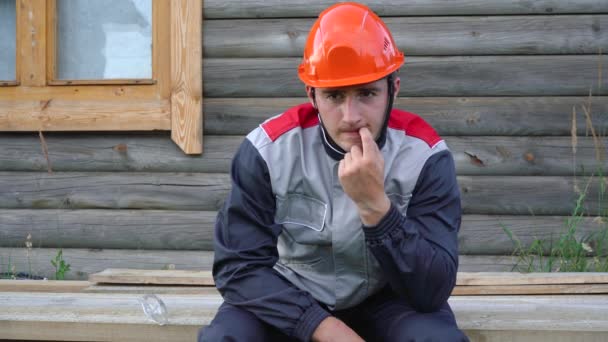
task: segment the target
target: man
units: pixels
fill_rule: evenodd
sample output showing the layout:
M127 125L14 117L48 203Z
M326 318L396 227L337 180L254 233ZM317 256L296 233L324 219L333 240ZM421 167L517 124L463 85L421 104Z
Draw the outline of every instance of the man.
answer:
M427 123L414 114L392 109L392 103L400 88L400 78L394 74L405 60L384 23L364 5L342 2L322 12L310 32L299 74L311 103L292 108L267 121L249 134L235 155L231 171L232 189L216 221L214 276L216 284L225 301L210 326L201 330L199 341L436 341L464 341L468 340L457 327L447 301L455 283L458 262L457 235L461 218L460 199L452 157L444 142Z

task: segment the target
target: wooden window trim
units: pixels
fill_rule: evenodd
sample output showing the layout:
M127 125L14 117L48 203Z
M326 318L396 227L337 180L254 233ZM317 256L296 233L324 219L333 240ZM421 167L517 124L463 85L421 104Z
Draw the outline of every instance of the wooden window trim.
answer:
M131 79L123 84L103 83L93 81L77 82L82 84L51 85L54 71L48 69L54 59L54 34L50 34L49 28L54 27L49 12L55 5L55 0L17 0L17 80L18 86L0 88L0 131L129 131L170 130L172 140L187 154L202 154L202 0L153 0L153 81L146 85Z

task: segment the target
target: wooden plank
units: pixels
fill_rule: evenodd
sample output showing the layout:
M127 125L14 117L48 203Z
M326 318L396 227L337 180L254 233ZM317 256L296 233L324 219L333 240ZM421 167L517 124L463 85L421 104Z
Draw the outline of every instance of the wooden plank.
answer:
M178 251L142 250L91 249L63 249L63 259L71 265L71 269L66 275L66 280L87 280L89 275L110 268L128 268L157 270L162 269L195 270L211 270L213 259L213 252L203 251ZM0 269L7 271L10 270L9 264L15 266L15 272L27 272L31 263L32 273L50 279L54 279L55 271L50 262L56 255L59 249L49 248L33 248L28 256L26 248L0 248ZM459 272L509 272L516 271L517 258L512 256L484 255L460 255L459 260Z
M156 294L191 295L218 296L220 295L217 289L213 286L178 286L162 285L158 286L150 285L138 285L108 284L110 285L102 284L95 284L81 290L81 292L88 293L100 293L133 294Z
M0 282L0 292L41 292L64 293L72 293L79 292L91 286L91 284L87 281L65 280L22 280L2 279Z
M218 210L231 187L227 174L125 173L55 173L51 175L47 173L10 173L0 173L0 207L7 208L68 209L86 208L93 209L137 209L190 210Z
M56 209L41 210L17 209L15 210L0 210L0 247L23 247L28 234L31 234L31 241L34 248L90 248L168 250L213 250L213 229L217 213L213 211L178 211L156 210L72 210Z
M608 31L600 29L608 24L608 15L589 15L535 16L451 17L410 17L384 18L385 23L391 31L398 47L408 56L503 55L521 55L534 54L538 55L561 54L597 54L600 48L603 52L608 50ZM206 57L221 58L244 57L301 57L307 36L314 19L281 18L281 19L206 20L204 28L204 49Z
M157 270L164 269L189 270L211 270L213 259L213 252L203 251L176 251L142 250L92 249L63 249L63 258L71 267L70 271L66 273L66 280L87 280L89 275L110 268L129 268ZM14 265L16 273L21 272L26 272L49 279L55 279L55 270L49 261L56 256L58 249L33 248L28 254L27 248L0 248L0 270L9 271Z
M605 320L608 315L604 312L608 295L539 295L537 296L455 296L450 298L449 302L456 314L456 319L460 329L466 330L470 329L497 330L537 330L560 331L605 331Z
M166 47L168 48L160 48L152 49L152 57L153 73L152 77L157 81L157 89L159 97L163 99L171 99L171 47L170 49L172 36L171 27L171 19L169 13L171 13L171 3L166 1L154 1L152 4L152 17L153 23L152 27L153 43L155 46Z
M89 275L89 282L94 283L119 284L140 284L163 285L214 285L214 280L210 271L178 270L151 270L129 269L106 269L101 272Z
M402 0L368 0L366 4L381 16L420 16L453 15L540 14L587 13L608 13L608 4L602 1L594 0L579 0L571 2L556 0L537 0L532 2L520 1L485 0L454 0L450 1L436 0L408 1ZM230 18L273 18L296 17L317 17L320 12L334 3L334 1L326 0L317 0L305 2L288 2L280 0L255 0L227 2L220 0L205 0L204 5L204 16L209 19Z
M228 174L124 173L70 172L49 174L45 173L26 173L0 172L0 208L9 209L148 209L214 211L220 208L231 187ZM597 215L603 210L602 203L600 182L597 178L546 176L502 176L498 181L496 176L457 176L462 197L463 213L468 214L507 215L571 215L582 190L588 189L582 208L587 215Z
M27 340L42 341L108 341L153 342L170 341L181 342L196 341L200 325L175 325L163 326L146 323L138 324L108 323L51 322L29 321L0 321L0 337L10 339L8 342L14 342Z
M124 131L153 130L170 130L170 103L166 100L130 101L118 100L97 100L81 101L59 100L37 101L22 101L0 100L0 131L57 131L118 130Z
M454 296L448 299L460 328L466 330L565 331L608 332L607 312L608 302L608 295L563 295L559 296L541 295L537 296ZM61 336L56 335L54 330L50 331L56 339L64 339L77 333L80 328L78 324L112 325L117 328L116 323L121 323L125 326L138 325L144 335L148 327L157 325L145 316L138 301L141 296L137 294L105 294L83 293L72 294L16 293L0 293L1 304L0 321L5 326L0 326L0 338L23 338L24 331L8 324L27 323L32 327L42 323L70 324ZM167 308L169 323L166 327L177 326L185 328L196 325L200 327L209 324L221 302L220 296L182 295L158 295ZM22 335L8 335L19 330ZM88 340L96 336L88 336ZM39 340L41 335L35 335Z
M520 342L570 342L574 341L597 342L605 342L608 336L605 332L568 331L559 331L535 330L531 331L521 330L474 330L470 329L464 331L471 341L511 342L515 341Z
M522 285L563 285L586 284L608 284L608 274L599 272L571 273L528 273L506 272L484 272L480 273L470 272L459 272L457 278L456 284L463 286L489 286Z
M202 78L201 62L202 54L202 0L180 0L171 2L171 101L171 138L186 154L202 154Z
M571 217L565 216L537 216L519 215L515 216L495 215L463 215L461 228L458 235L459 249L460 254L483 255L510 255L517 248L503 229L507 229L517 238L524 249L529 249L536 240L544 241L543 247L544 253L548 254L552 246L555 246L561 237L565 236L568 231L567 221ZM576 228L573 232L573 237L578 241L584 241L591 236L603 232L606 227L606 222L596 217L585 217L576 223Z
M499 285L467 286L456 286L452 292L451 296L490 295L547 295L554 294L558 295L569 294L608 294L608 284L599 284L553 285Z
M17 64L19 72L18 80L22 86L31 87L43 87L46 83L46 32L46 0L21 0L17 2L17 32L17 41L18 53ZM3 89L3 93L7 90Z
M591 90L594 95L608 95L608 77L603 77L598 83L598 60L604 65L608 65L608 56L578 55L569 56L469 56L447 57L412 57L407 59L402 71L401 95L408 96L553 96L557 95L570 96L587 96ZM301 62L301 58L207 58L204 62L204 88L206 97L284 97L303 96L305 87L296 76L297 65Z
M458 176L458 182L461 189L463 212L467 214L507 215L511 214L532 215L571 215L582 192L590 184L581 208L587 215L598 215L604 211L600 195L601 189L600 183L606 180L590 179L566 177L532 177L504 176L499 178L490 176Z
M89 209L76 210L54 209L39 210L35 209L0 209L0 247L24 247L28 233L34 248L91 248L165 250L213 250L213 232L217 213L213 211L124 210L111 210ZM515 216L493 215L464 215L458 237L460 254L492 255L510 255L516 247L502 228L508 229L517 237L523 248L528 248L537 240L545 241L544 250L548 254L552 242L556 242L566 233L568 216L535 216L519 215ZM574 236L579 242L604 230L605 222L595 217L584 217L576 226Z
M15 101L37 101L60 100L66 100L83 101L104 99L111 100L119 100L123 99L138 100L148 100L157 98L158 92L157 85L106 85L102 86L82 85L60 86L62 87L52 86L43 87L31 86L3 87L0 93L0 100Z
M503 136L516 135L551 136L556 135L570 135L572 110L575 106L578 114L577 133L583 135L588 133L585 123L582 106L587 104L590 99L586 97L477 97L469 98L447 97L398 97L395 102L395 107L419 114L426 120L442 135L476 135L499 135ZM307 102L307 98L299 97L297 98L207 98L204 103L205 119L205 130L206 134L229 135L244 135L256 127L262 122L294 105ZM594 127L599 131L608 130L608 123L597 114L608 112L608 97L597 96L591 99L591 110Z
M185 156L170 140L166 134L112 134L58 134L45 133L45 139L53 171L123 171L228 173L233 155L245 137L239 136L209 136L205 138L206 150L204 156ZM536 175L553 176L592 175L601 170L604 174L608 174L608 162L606 158L598 160L596 151L605 157L606 151L597 150L592 137L577 137L576 158L573 157L572 139L568 137L524 137L478 136L462 137L446 136L445 139L455 158L457 174L462 175L516 175L525 176ZM40 140L37 134L0 134L0 145L6 148L0 150L0 171L47 171L47 162L40 146Z

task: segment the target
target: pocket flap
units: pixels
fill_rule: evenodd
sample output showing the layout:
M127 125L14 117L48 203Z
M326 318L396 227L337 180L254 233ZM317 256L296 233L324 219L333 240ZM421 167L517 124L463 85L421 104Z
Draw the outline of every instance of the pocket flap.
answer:
M327 208L327 204L321 201L305 195L293 193L294 194L288 194L284 197L277 197L277 210L275 216L276 223L283 224L287 223L301 225L317 231L323 230Z

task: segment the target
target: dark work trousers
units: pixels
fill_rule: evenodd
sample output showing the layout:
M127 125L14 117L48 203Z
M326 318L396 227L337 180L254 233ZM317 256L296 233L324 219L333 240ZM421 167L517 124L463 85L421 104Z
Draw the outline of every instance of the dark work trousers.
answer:
M329 312L334 316L340 319L353 329L367 342L404 342L408 341L423 342L454 342L469 341L462 331L458 329L453 313L447 303L438 311L430 313L420 313L416 311L404 300L398 297L387 287L379 293L369 298L358 306L345 310ZM234 342L279 341L296 342L296 339L290 338L269 325L257 319L253 314L224 302L209 326L199 330L198 342Z

